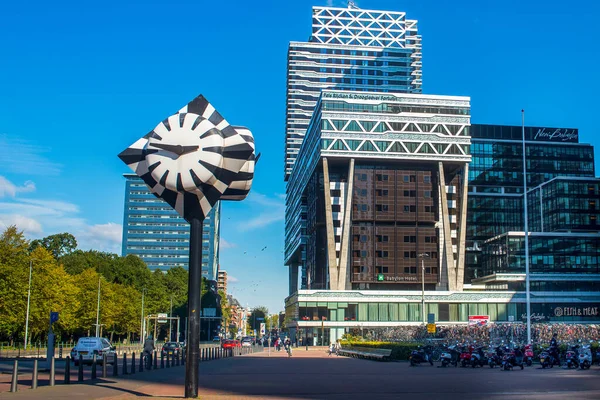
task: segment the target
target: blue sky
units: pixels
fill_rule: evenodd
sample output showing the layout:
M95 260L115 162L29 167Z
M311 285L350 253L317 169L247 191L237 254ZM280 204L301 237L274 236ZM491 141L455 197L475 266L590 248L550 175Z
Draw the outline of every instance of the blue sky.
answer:
M230 1L226 2L172 1L62 2L4 2L0 9L4 21L0 26L0 186L0 227L16 222L32 238L64 231L75 233L82 247L118 252L120 248L124 185L122 175L128 168L116 157L119 152L194 97L202 92L231 123L250 127L261 155L251 196L244 202L223 205L221 266L233 277L230 288L243 304L268 306L271 312L281 311L288 288L287 268L283 266L283 181L286 53L289 41L306 41L311 32L311 5L345 6L345 2L314 0ZM598 74L600 36L595 18L600 12L597 2L581 1L425 1L357 0L360 8L405 11L410 19L418 19L423 41L423 87L425 93L472 96L472 123L520 124L520 109L525 108L527 125L580 128L580 141L598 145L596 115L600 86Z

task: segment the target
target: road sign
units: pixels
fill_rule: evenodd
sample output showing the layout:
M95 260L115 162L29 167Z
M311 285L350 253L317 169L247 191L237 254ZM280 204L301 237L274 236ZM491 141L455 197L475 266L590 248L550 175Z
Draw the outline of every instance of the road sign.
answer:
M377 279L377 281L384 281L384 275L382 274L378 274Z
M167 322L167 314L165 313L159 313L157 317L157 322L162 324Z
M203 311L203 316L206 317L216 317L216 308L204 308Z
M433 313L428 313L428 324L435 324L435 314Z
M435 334L436 332L436 324L434 323L428 323L427 326L427 332L430 333Z
M58 321L59 319L59 313L57 312L51 312L50 315L50 323L53 323Z
M264 318L258 317L255 319L258 321L264 321Z
M261 335L265 335L266 328L265 323L261 323L260 326L260 331Z

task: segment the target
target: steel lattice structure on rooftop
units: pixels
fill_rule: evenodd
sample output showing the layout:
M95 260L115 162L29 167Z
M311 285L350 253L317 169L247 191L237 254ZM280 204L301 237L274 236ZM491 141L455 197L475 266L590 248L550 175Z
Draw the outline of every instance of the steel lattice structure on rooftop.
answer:
M289 178L315 106L322 89L333 89L372 92L421 93L422 80L421 37L418 33L416 20L406 19L406 13L400 12L376 11L351 8L314 7L312 18L312 34L308 42L290 42L288 57L286 125L285 180Z

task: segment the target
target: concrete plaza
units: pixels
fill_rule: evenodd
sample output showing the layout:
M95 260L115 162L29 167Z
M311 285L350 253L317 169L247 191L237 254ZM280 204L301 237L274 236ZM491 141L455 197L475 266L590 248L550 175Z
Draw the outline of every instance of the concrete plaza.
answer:
M405 362L378 362L329 356L322 351L307 351L298 348L290 359L285 352L257 353L250 355L212 361L200 364L200 399L332 399L396 399L411 395L429 399L497 399L506 397L529 400L538 399L600 399L600 368L596 366L586 371L557 368L543 370L536 365L525 370L503 371L487 368L443 368L427 366L411 367ZM184 367L174 367L169 369L150 371L127 377L100 379L92 383L61 385L54 387L41 387L36 390L22 389L16 393L1 393L0 399L70 399L127 399L135 397L183 398Z

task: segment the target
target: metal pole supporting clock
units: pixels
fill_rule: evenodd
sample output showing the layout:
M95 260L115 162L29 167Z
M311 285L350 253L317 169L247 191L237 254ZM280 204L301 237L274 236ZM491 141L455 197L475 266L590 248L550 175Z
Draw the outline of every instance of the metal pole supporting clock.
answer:
M256 160L253 135L247 128L230 125L201 94L177 112L160 123L151 131L118 155L146 184L154 195L162 199L177 211L190 225L189 271L188 284L188 322L186 358L185 398L194 398L198 396L199 339L200 331L202 232L202 225L206 216L219 200L244 200L251 188Z

